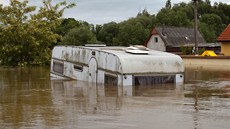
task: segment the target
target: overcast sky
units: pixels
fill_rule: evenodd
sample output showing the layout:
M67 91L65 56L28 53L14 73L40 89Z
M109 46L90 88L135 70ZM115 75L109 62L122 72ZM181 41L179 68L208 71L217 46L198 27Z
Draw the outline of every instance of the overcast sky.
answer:
M112 21L119 22L136 16L138 12L146 8L150 14L156 14L160 9L164 7L167 0L66 0L69 2L75 2L77 6L71 9L66 10L65 14L64 12L64 17L69 17L74 18L77 20L87 21L88 23L95 24L102 24L107 23ZM30 0L29 4L32 5L36 5L38 6L42 5L42 0ZM192 0L171 0L172 6L176 3L183 2L188 2ZM219 2L226 3L230 4L230 0L211 0L211 1L213 5L214 1ZM9 4L9 0L0 0L0 4L4 4L5 5ZM52 0L54 3L63 0Z

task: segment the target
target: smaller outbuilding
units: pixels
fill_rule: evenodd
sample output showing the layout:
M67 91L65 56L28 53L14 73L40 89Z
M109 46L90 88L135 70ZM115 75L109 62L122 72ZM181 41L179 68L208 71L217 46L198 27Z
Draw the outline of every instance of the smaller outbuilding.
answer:
M180 54L181 53L182 54L183 53L183 49L194 49L195 43L195 35L194 37L195 30L194 28L184 27L168 27L164 26L166 27L157 27L153 28L149 36L145 42L144 45L150 49L169 52ZM217 43L207 43L198 30L197 34L198 38L198 46L200 51L201 49L208 50L212 50L219 53L220 49L220 45Z
M218 40L216 41L221 43L221 53L225 55L226 56L230 56L230 23L226 28L220 35L217 39Z
M194 46L195 39L194 34L195 33L194 28L178 27L155 27L151 32L151 33L145 43L145 46L151 49L163 51L172 52L176 52L180 51L180 47L184 46L185 47L190 46ZM206 42L200 33L201 32L197 32L198 36L198 43L206 43Z

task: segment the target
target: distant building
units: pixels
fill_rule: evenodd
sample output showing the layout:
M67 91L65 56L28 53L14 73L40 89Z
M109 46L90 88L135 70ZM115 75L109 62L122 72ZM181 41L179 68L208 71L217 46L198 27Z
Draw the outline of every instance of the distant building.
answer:
M230 23L227 27L220 35L217 39L218 40L216 41L221 43L221 53L227 56L230 56Z
M181 53L182 51L182 47L187 48L189 47L193 49L193 48L195 45L194 28L178 27L155 27L151 32L151 33L146 41L145 41L144 45L149 48L151 49L163 51L178 53ZM200 50L202 48L212 50L215 48L219 46L219 50L220 49L220 45L213 43L212 44L206 43L206 42L200 33L201 32L197 32L198 40L198 45Z

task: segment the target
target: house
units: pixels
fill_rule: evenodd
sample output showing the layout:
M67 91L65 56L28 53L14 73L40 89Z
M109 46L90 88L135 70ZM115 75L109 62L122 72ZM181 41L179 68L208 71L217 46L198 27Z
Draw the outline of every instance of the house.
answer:
M151 32L151 33L146 41L145 40L144 46L149 47L147 48L157 50L164 51L178 53L178 52L182 52L182 47L189 48L193 49L195 44L194 28L178 27L155 27ZM206 42L198 30L197 34L198 38L198 43L199 49L203 48L207 48L213 50L212 48L218 47L218 44L212 43L213 44L206 43ZM220 49L220 44L219 47Z
M221 43L221 53L225 55L226 56L230 56L230 23L227 27L220 35L217 39L218 40L216 41Z

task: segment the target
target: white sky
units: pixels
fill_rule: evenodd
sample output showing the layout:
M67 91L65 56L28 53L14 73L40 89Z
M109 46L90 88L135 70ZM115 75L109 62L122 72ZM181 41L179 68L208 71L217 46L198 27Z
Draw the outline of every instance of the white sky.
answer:
M102 24L107 23L112 21L119 22L125 20L129 19L127 18L135 17L139 11L144 9L146 8L150 14L156 14L160 9L164 7L167 0L67 0L67 2L74 2L78 5L73 8L66 10L64 14L64 17L69 17L74 18L77 20L87 21L88 23L97 24ZM29 4L38 6L42 5L42 0L30 0ZM171 0L172 6L176 3L183 2L188 2L192 0ZM230 0L211 0L212 3L217 2L227 3L230 4ZM0 0L0 4L8 5L10 0ZM63 0L53 0L54 3L59 1L59 2Z

